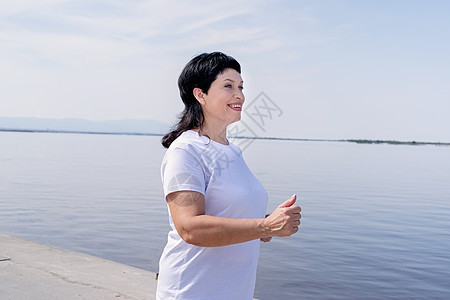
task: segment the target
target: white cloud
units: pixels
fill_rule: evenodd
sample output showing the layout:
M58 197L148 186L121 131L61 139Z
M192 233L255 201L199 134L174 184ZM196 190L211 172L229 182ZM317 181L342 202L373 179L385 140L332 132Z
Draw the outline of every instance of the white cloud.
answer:
M31 1L27 0L2 0L0 3L0 16L7 16L11 15L25 12L30 11L34 11L66 3L73 1L74 0L35 0Z
M318 3L306 4L300 1L282 1L262 0L219 2L215 1L135 0L129 1L109 0L2 0L0 6L0 81L4 84L0 90L0 114L12 116L40 114L44 117L85 117L93 119L129 118L155 115L159 120L172 120L181 108L176 83L180 71L189 58L200 52L223 51L239 59L243 64L246 86L246 96L250 99L263 90L282 104L286 114L293 113L281 128L292 137L301 128L306 132L322 133L324 138L330 132L326 116L338 132L344 132L350 126L331 121L350 119L355 115L362 115L366 113L361 105L350 105L347 109L343 103L361 103L358 94L374 88L386 96L386 100L377 102L382 108L389 107L392 111L390 124L396 122L395 115L401 112L401 104L409 105L407 93L433 99L436 107L442 107L444 82L433 80L426 93L421 93L419 77L412 77L399 61L407 65L425 56L431 62L433 78L448 78L448 68L444 68L448 56L441 36L437 39L430 38L424 47L414 55L416 48L410 48L400 57L388 52L390 44L382 38L387 34L368 20L365 28L372 28L370 34L360 28L365 18L379 18L364 10L364 4L350 13L343 5ZM437 27L411 19L412 29L422 25L431 26L427 32L440 32ZM385 69L394 68L396 75L386 81ZM425 111L426 105L418 101L417 115ZM424 65L414 64L417 73L424 70ZM388 106L390 100L399 102L397 107ZM393 97L392 86L396 86L398 92ZM361 132L375 126L361 126ZM309 115L298 119L299 112ZM427 49L433 49L433 53L427 57ZM390 55L390 64L384 54ZM422 124L423 129L432 122ZM412 128L419 125L407 123ZM295 120L296 126L288 125ZM383 28L392 28L385 23ZM323 118L314 118L321 113ZM404 30L411 28L403 24Z
M211 2L197 3L166 1L142 1L126 5L120 1L108 2L110 6L116 6L119 13L106 14L88 10L84 11L74 6L78 1L47 1L35 2L27 6L25 1L11 2L2 5L10 8L3 12L3 17L0 21L0 40L4 46L0 53L4 56L22 63L30 60L23 57L30 55L39 60L51 60L66 65L85 63L107 63L125 58L148 57L157 53L166 53L175 49L195 52L201 49L217 48L235 44L239 47L239 43L247 43L246 52L254 51L258 52L279 47L282 39L277 37L277 43L271 43L274 39L261 25L245 26L244 22L250 9L248 5L239 4L240 9L228 9L239 2L215 3ZM84 5L99 6L103 2L93 1Z

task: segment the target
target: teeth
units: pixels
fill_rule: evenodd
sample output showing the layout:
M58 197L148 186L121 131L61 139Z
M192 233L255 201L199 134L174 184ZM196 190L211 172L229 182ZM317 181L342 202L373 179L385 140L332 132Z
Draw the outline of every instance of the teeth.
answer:
M238 104L233 104L235 105L229 105L230 107L235 108L241 108L242 106Z

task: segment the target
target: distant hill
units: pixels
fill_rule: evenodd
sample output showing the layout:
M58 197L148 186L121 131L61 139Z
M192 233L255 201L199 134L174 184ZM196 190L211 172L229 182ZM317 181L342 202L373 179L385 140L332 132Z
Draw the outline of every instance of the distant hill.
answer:
M153 133L158 134L167 132L171 125L153 120L125 119L121 120L97 121L92 121L84 119L74 118L57 119L39 118L15 117L0 117L0 129L23 130L38 130L61 131L99 132L135 133Z

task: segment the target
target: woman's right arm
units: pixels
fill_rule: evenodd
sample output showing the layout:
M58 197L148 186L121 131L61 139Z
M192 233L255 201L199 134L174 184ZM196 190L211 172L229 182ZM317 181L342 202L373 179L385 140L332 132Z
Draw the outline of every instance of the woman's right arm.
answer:
M275 209L273 213L266 218L256 219L235 219L205 215L205 200L202 193L191 191L179 191L168 194L166 198L174 224L178 233L182 239L188 243L198 246L205 247L212 247L230 245L273 236L289 236L297 232L300 224L301 213L301 208L294 204L296 200L295 194Z

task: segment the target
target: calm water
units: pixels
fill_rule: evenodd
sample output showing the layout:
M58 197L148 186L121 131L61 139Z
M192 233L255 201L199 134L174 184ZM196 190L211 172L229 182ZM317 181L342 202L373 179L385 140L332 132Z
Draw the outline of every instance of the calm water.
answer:
M270 197L269 212L293 193L297 193L303 212L301 231L291 238L276 238L270 243L262 244L256 291L256 298L263 299L448 299L450 295L450 147L419 146L365 145L345 143L325 143L278 141L254 141L244 152L247 163L266 188ZM159 137L0 132L0 231L6 233L98 256L156 272L158 260L164 246L168 229L167 214L159 176L159 166L165 150L159 144Z

